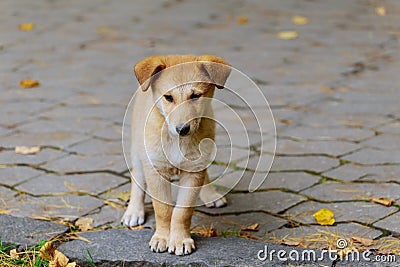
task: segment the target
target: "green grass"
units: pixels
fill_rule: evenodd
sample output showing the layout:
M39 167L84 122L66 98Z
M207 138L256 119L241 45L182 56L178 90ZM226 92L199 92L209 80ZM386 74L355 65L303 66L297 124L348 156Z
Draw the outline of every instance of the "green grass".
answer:
M16 245L4 245L0 239L0 266L5 267L48 267L49 263L40 258L39 251L42 246L47 242L45 241L41 241L40 244L33 246L22 252L18 252L18 257L11 257L10 252Z

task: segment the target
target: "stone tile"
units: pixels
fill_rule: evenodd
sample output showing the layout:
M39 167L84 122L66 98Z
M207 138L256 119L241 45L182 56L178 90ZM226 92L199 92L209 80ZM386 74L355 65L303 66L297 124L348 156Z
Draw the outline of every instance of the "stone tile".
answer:
M384 229L388 230L393 233L398 234L396 235L400 234L400 226L398 222L399 222L400 218L400 213L398 212L382 220L375 223L374 226Z
M300 264L315 267L322 265L326 266L332 266L332 261L326 260L316 263L311 263L307 260L296 262L290 261L283 264L275 258L270 261L260 261L254 255L254 251L257 252L265 247L266 243L242 238L234 237L223 238L219 237L211 238L207 238L195 236L193 237L196 243L197 252L183 257L179 257L166 253L153 253L148 247L148 243L154 231L147 229L136 230L120 229L112 229L105 231L91 231L80 234L85 240L90 240L91 244L81 240L71 241L60 245L58 249L70 259L80 265L84 265L87 262L84 257L82 251L90 250L95 265L101 267L113 264L118 266L140 264L140 265L155 266L165 265L169 266L192 265L199 265L209 267L216 266L246 266L250 263L259 266L264 266L271 265L279 267L287 266L287 264ZM268 244L268 250L280 251L278 250L285 250L287 256L292 249L285 246L273 244ZM321 258L321 252L316 251L316 257ZM297 248L299 255L301 255L303 250ZM135 249L136 253L130 253L133 246Z
M307 243L308 237L313 234L320 233L329 232L339 236L339 237L347 239L353 237L360 237L373 239L381 235L382 232L369 227L364 226L356 223L346 223L344 224L339 224L335 226L306 226L294 228L284 228L276 230L271 232L267 235L269 238L284 239L296 238L297 239L302 240L302 242ZM314 244L318 246L322 244Z
M290 193L287 193L279 191L270 191L268 192L238 193L232 194L227 194L228 204L226 207L215 209L208 209L204 207L197 208L202 212L210 214L217 215L246 212L253 211L253 212L260 211L265 211L273 213L278 213L306 199L301 196Z
M21 217L46 218L53 219L61 218L62 220L72 221L100 207L104 202L100 200L86 195L64 195L66 196L38 197L40 198L30 197L23 197L8 203L8 208L13 210L10 215Z
M299 191L304 189L316 183L320 180L320 177L312 175L302 172L281 172L277 173L270 173L265 177L264 182L262 182L257 190L274 189L288 189L294 191ZM215 185L231 188L236 191L248 191L250 183L253 178L254 173L247 171L233 171L235 172L228 173L219 179L215 181ZM256 180L260 177L255 177Z
M17 246L22 250L26 248L31 246L38 245L41 241L50 239L56 236L65 232L69 229L67 226L46 221L36 220L28 218L20 218L7 215L0 215L0 234L3 247L11 244Z
M321 172L326 171L334 167L339 165L339 161L336 159L320 156L305 156L301 157L275 157L271 170L272 171L302 171L304 170L316 172Z
M381 132L395 134L400 134L400 122L396 121L397 122L391 122L393 123L386 124L380 127L377 127L377 130Z
M350 152L360 148L360 146L356 144L344 141L303 141L283 140L279 140L277 144L277 149L276 151L277 155L299 155L297 156L308 154L324 154L334 156L336 157Z
M196 212L193 216L191 228L199 227L201 228L206 227L210 227L214 228L217 232L222 233L220 232L230 230L232 231L239 230L245 227L256 223L259 224L259 230L252 233L255 236L260 237L264 237L267 232L277 229L286 224L287 222L286 220L263 213L259 212L255 212L237 215L211 216Z
M122 155L98 155L89 156L69 155L67 157L49 162L42 166L43 167L49 170L55 171L61 174L63 173L86 172L91 171L112 170L110 171L121 172L126 171L128 168Z
M17 192L11 190L5 187L1 186L0 187L0 203L2 204L2 208L6 210L8 210L8 207L7 202L13 199L17 193Z
M255 155L250 158L247 158L237 162L236 166L240 168L251 170L253 170L257 172L268 172L270 169L272 165L274 158L271 154L263 153L259 154L261 155Z
M55 195L63 193L74 192L90 193L96 195L107 190L107 189L115 187L126 182L126 179L107 173L93 173L89 174L72 175L60 176L51 174L41 175L42 176L30 180L17 186L16 189L38 196L39 195Z
M301 193L313 198L324 201L333 201L356 200L362 200L360 199L369 200L375 197L385 197L391 199L396 199L400 197L400 185L392 183L363 183L343 184L332 182L326 182L305 190Z
M123 152L122 145L121 141L105 141L97 139L91 139L87 140L74 145L68 148L68 151L77 153L83 155L107 155L120 154Z
M228 164L235 163L245 158L247 158L254 154L254 152L253 152L248 149L244 149L232 147L219 147L218 146L216 155L214 161L219 162L226 163Z
M400 135L382 134L367 140L361 143L365 146L371 147L380 150L388 150L388 153L390 153L390 150L400 150Z
M64 152L60 150L50 149L45 149L47 148L43 149L42 149L39 153L31 155L16 154L13 150L4 151L0 152L0 164L26 164L39 165L49 161L65 157L66 156L70 154Z
M330 203L321 203L310 201L298 205L286 211L284 215L288 216L292 220L305 224L316 224L313 214L322 208L326 208L330 210L334 213L336 222L359 222L363 224L371 224L376 221L398 210L394 207L385 207L381 205L373 203L363 202Z
M355 141L360 141L374 136L375 134L373 131L355 128L342 127L332 128L322 128L300 127L292 128L280 133L282 136L286 136L297 139L309 140L340 141L342 140L354 142Z
M400 165L389 165L369 166L355 165L351 164L347 164L339 167L330 171L323 173L323 175L332 178L337 179L348 182L357 180L368 181L387 182L394 181L399 182L400 178L398 174L400 173Z
M0 166L0 183L3 184L14 187L15 185L43 174L43 172L29 167L17 166L13 167L7 167L1 168Z
M369 148L366 148L344 157L343 158L343 159L354 162L367 165L372 164L380 164L391 163L400 164L400 153L399 151L389 150L387 151L377 150Z
M119 125L113 125L99 130L97 130L92 134L96 137L108 140L119 141L121 142L122 131L122 127Z
M87 139L84 135L76 133L65 131L48 131L44 130L40 132L19 132L8 136L2 137L1 141L0 146L8 147L23 146L37 146L35 145L44 146L53 146L63 148L67 147L73 144L81 141Z

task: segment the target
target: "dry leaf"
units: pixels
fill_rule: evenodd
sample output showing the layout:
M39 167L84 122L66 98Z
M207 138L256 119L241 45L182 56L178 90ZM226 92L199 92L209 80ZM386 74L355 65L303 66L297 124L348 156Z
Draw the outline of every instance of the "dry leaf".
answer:
M306 25L308 23L308 19L307 17L299 16L293 16L292 18L292 22L297 25Z
M280 122L286 124L287 125L291 125L292 124L292 120L290 119L281 119Z
M31 154L36 154L40 152L41 148L40 146L26 147L28 146L16 146L15 149L15 153L20 154L26 155Z
M93 228L92 226L93 220L92 218L86 217L82 217L84 218L79 218L75 223L75 224L79 229L80 231L84 232L89 230Z
M244 16L242 16L237 19L237 23L240 25L247 24L248 22L248 17Z
M19 253L18 255L17 249L13 249L10 251L10 255L11 259L18 259L19 257Z
M20 87L25 89L28 88L38 87L40 84L37 80L33 80L29 78L27 78L20 81Z
M331 210L324 208L315 213L313 216L319 225L332 225L335 223L334 214Z
M298 38L298 33L295 31L282 31L277 34L278 39L286 40L290 40Z
M363 245L368 247L369 246L373 245L375 242L374 240L366 238L356 237L352 237L352 241L358 243L359 243Z
M296 246L300 245L300 242L298 241L292 241L284 240L280 243L282 244L290 246Z
M39 254L42 259L47 261L51 261L54 258L55 248L52 242L46 242L41 248L39 251Z
M49 263L49 267L67 267L68 265L69 259L62 253L57 250L55 250L54 254L54 258Z
M19 27L20 30L25 31L30 31L34 28L34 24L32 23L23 23L25 24L20 24Z
M374 198L370 201L389 207L392 206L395 202L395 200L386 198L384 197L380 197L382 198Z
M376 14L380 16L385 16L386 14L386 8L383 6L378 6L380 7L376 7L375 10Z
M239 230L243 231L258 231L259 229L259 224L257 223L253 223L255 224L252 224L248 226L244 227Z
M325 92L330 95L333 95L334 94L334 90L333 90L329 87L325 85L322 85L321 88L321 90Z
M65 266L68 267L76 267L76 263L74 262L70 263L69 263Z
M218 235L216 231L216 230L211 227L203 227L205 228L195 227L191 232L198 235L205 237L216 237Z
M13 211L11 210L5 210L1 208L0 209L0 214L4 214L7 215L11 213Z

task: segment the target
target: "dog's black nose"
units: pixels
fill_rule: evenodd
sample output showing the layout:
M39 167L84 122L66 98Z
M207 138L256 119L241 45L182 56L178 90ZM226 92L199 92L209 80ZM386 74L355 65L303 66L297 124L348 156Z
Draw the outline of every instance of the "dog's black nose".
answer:
M188 134L190 130L190 125L186 123L184 124L178 124L180 125L176 126L176 130L177 132L180 136L184 136Z

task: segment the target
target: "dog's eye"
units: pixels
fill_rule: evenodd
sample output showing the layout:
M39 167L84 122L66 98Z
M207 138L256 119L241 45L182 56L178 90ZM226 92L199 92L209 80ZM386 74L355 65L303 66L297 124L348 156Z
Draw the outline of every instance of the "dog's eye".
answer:
M192 93L190 97L191 100L198 100L202 95L203 94L198 94Z
M164 95L164 97L167 101L172 103L174 101L172 96L170 95Z

